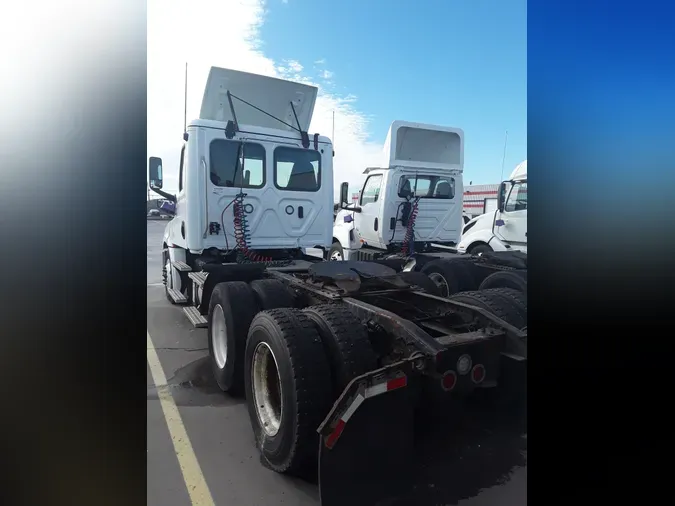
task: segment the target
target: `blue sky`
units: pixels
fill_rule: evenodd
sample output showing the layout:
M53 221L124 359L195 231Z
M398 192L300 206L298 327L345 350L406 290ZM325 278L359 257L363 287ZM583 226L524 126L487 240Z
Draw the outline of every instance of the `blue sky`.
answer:
M319 76L324 69L332 71L331 84L324 85L332 94L357 96L355 107L369 119L368 131L373 142L383 143L390 122L399 119L461 127L465 132L465 184L495 183L499 181L505 133L508 129L508 143L504 177L518 163L527 157L527 87L526 0L419 0L415 2L399 0L343 0L327 4L314 0L268 0L263 24L259 28L260 49L268 57L276 61L292 58L303 63L305 74ZM336 138L336 150L340 148L340 139ZM312 64L321 59L326 63Z
M166 168L166 185L169 190L177 188L178 163L183 129L184 62L189 62L187 118L198 118L206 78L212 65L316 85L320 88L310 129L325 135L332 134L332 114L335 110L334 194L338 193L340 183L346 181L355 192L362 186L364 168L383 164L382 147L390 123L396 119L458 127L465 131L465 184L494 184L500 181L505 129L510 133L503 177L526 157L527 91L526 0L420 0L414 3L397 0L343 0L332 2L316 0L202 0L190 3L183 0L148 0L148 155L162 157Z

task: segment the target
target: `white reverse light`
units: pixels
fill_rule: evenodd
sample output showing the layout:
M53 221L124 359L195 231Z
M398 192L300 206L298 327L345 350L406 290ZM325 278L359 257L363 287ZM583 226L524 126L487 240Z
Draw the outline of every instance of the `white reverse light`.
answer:
M472 365L472 360L470 356L465 354L461 356L458 360L457 365L457 370L458 374L463 375L467 374L470 370Z

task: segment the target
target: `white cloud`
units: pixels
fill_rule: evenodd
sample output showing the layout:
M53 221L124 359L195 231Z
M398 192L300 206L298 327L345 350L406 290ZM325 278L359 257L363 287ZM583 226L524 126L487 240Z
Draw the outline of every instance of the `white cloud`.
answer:
M330 80L334 75L334 73L328 70L323 70L320 74L323 79Z
M187 111L188 122L198 116L205 83L210 67L217 66L319 85L303 74L304 66L291 55L281 62L275 62L263 53L260 30L265 14L264 0L205 0L188 4L177 0L148 0L148 155L163 157L167 191L177 191L177 172L183 129L183 107L185 62L188 62L188 88ZM320 88L310 131L331 136L333 110L335 114L335 139L334 178L336 195L341 181L349 181L353 190L363 181L362 171L367 167L380 163L382 146L369 141L369 118L356 107L356 100L353 95L341 96Z
M322 58L323 59L316 60L314 63L318 65L322 65L326 63L326 60Z
M304 68L298 61L294 60L286 60L286 63L289 69L294 72L301 72Z

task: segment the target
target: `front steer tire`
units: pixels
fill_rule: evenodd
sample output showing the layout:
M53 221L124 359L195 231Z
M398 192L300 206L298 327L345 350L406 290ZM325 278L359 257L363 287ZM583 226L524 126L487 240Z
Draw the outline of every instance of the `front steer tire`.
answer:
M250 326L245 356L245 389L249 415L254 434L263 458L274 471L304 477L316 470L319 436L316 430L331 408L333 401L330 368L319 334L309 317L299 310L283 308L260 312L256 315ZM265 389L271 392L279 388L279 396L270 394L269 398L277 399L275 411L279 413L277 428L272 424L265 425L261 418L269 418L261 406L275 406L275 401L265 402ZM254 379L254 372L262 354L272 356L275 369ZM276 380L278 387L272 386Z
M342 245L337 241L332 244L332 245L328 253L326 260L331 261L340 261L344 260L344 251ZM335 259L332 257L337 256Z

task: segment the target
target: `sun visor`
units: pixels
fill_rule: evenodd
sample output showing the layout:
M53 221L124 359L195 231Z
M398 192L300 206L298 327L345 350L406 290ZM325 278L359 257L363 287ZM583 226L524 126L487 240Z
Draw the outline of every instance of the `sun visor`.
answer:
M285 80L222 68L211 67L206 84L199 118L226 122L233 119L227 96L227 92L272 115L295 127L297 123L291 106L292 102L302 131L308 131L318 91L316 87ZM294 130L262 112L233 97L232 101L238 124L286 130Z
M400 121L394 121L390 127L384 146L384 155L389 167L398 166L417 168L431 168L463 170L464 154L464 135L463 130L457 128Z

